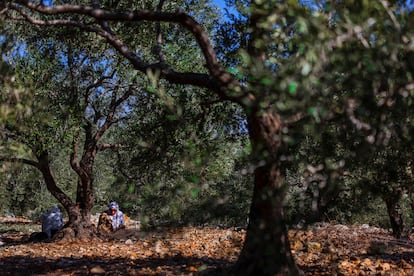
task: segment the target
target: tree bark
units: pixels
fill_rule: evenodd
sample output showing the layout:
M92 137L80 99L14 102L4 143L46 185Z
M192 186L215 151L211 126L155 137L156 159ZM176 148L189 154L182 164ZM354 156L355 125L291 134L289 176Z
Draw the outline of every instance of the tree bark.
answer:
M245 243L233 271L235 275L302 275L297 266L291 253L290 247L284 214L284 206L285 192L284 181L279 161L282 153L282 143L280 139L280 134L281 124L278 116L271 113L266 113L260 116L253 116L249 118L249 127L250 137L253 148L254 156L264 158L259 163L265 161L265 164L255 169L255 173L253 197L251 205Z
M187 84L206 88L215 93L222 99L227 99L238 103L246 108L246 113L249 118L249 129L254 155L264 157L265 162L255 170L255 184L246 241L235 270L237 275L295 275L299 274L290 250L283 210L283 201L285 197L282 173L279 161L282 154L280 136L281 125L278 116L268 113L262 114L258 116L249 109L259 105L259 101L253 93L246 93L242 98L231 96L228 92L234 87L242 88L236 79L219 65L214 49L205 31L193 18L180 12L170 13L156 13L148 11L141 11L125 13L115 13L104 10L99 10L80 5L46 6L26 1L22 4L34 12L50 15L63 13L70 14L78 14L104 21L143 21L179 23L192 33L198 44L204 56L209 73L180 73L156 64L147 63L123 42L117 37L95 26L72 20L41 20L28 16L21 10L20 5L8 5L13 9L23 15L25 19L34 24L48 26L69 26L100 35L133 65L135 69L145 73L149 70L159 71L160 77L173 84ZM250 25L252 31L249 35L248 54L259 64L264 62L266 49L257 49L264 43L258 43L268 31L260 27L262 23L266 23L266 14L261 13L260 6L255 10L253 6L250 18ZM253 85L254 90L261 95L260 86ZM252 1L251 6L260 5Z
M235 275L300 275L300 272L296 265L291 253L287 230L285 224L283 206L284 193L279 170L275 165L257 168L255 172L255 183L252 202L250 212L246 238L243 248L235 267Z
M45 181L48 190L63 206L67 212L69 219L67 223L64 226L62 230L58 231L54 238L56 240L61 240L84 239L88 240L95 237L97 232L90 220L90 209L80 208L80 205L75 203L57 186L53 172L50 166L49 156L47 151L42 151L38 149L33 150L38 160L38 168L41 172Z
M87 241L95 239L97 236L97 228L91 223L90 218L90 210L80 208L78 203L70 206L67 210L69 219L62 229L55 235L55 240L65 241L69 241L75 239L85 240Z
M57 186L52 168L50 166L49 155L47 151L35 148L33 151L38 161L38 165L36 166L41 172L48 190L64 207L67 210L73 203L71 199Z
M392 230L393 234L394 237L399 238L400 238L403 233L404 229L404 224L402 214L402 210L399 204L399 202L400 196L394 195L388 195L384 196L384 200L386 204L389 217Z
M78 176L77 201L80 205L82 212L84 216L90 216L90 212L93 207L94 202L93 183L94 179L93 174L93 168L97 150L95 146L90 146L85 144L86 148L83 155L79 165Z

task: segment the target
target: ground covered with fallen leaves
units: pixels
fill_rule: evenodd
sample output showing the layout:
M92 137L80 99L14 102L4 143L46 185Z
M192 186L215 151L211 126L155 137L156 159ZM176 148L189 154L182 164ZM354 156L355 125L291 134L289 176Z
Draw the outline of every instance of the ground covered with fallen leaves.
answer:
M31 232L39 231L40 225L23 218L0 218L0 275L201 275L225 275L229 268L235 262L243 244L245 233L244 229L221 229L210 227L161 228L153 231L141 231L135 228L131 228L119 233L110 239L90 241L75 241L63 243L41 242L28 242ZM414 275L414 237L402 239L394 239L387 230L366 225L350 226L331 224L316 224L303 229L290 230L289 235L293 254L300 268L308 275ZM24 231L19 230L21 225L25 226Z

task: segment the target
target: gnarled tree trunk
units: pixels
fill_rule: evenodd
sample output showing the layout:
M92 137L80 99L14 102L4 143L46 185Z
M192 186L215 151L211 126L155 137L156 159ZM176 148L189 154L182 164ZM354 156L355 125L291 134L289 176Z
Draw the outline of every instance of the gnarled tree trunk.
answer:
M78 150L77 139L74 141L70 164L73 170L77 173L78 177L76 201L76 205L66 208L69 217L69 221L64 227L68 229L65 232L65 236L83 239L92 239L96 237L97 231L96 227L91 222L91 211L93 207L94 201L93 183L94 179L93 174L93 169L98 149L97 144L98 137L92 135L92 129L90 125L85 126L85 138L82 156L78 163L76 156Z
M393 234L396 238L400 238L402 235L404 231L404 223L402 214L402 210L399 203L400 197L401 197L399 193L398 192L395 194L391 193L383 196L383 198L386 204L387 209Z
M97 228L91 223L90 218L90 211L83 209L83 210L79 207L79 203L75 205L72 205L66 209L68 213L69 220L64 226L62 230L57 233L56 238L60 240L70 240L74 239L89 240L96 238L97 234Z
M288 237L288 233L285 222L283 202L284 204L285 192L284 181L280 164L280 159L282 152L282 144L280 135L281 123L279 118L276 114L270 113L266 113L258 116L254 115L249 118L249 132L254 154L258 159L259 164L264 163L264 164L255 169L255 173L253 197L250 210L249 221L245 242L242 251L234 268L234 275L300 275L301 273L297 266L291 253Z
M38 168L41 172L44 178L48 190L63 206L67 212L69 218L68 222L64 225L63 229L56 234L54 238L67 240L74 239L90 239L96 236L97 231L90 220L90 212L91 208L81 208L81 205L73 202L56 184L53 172L50 166L49 156L47 151L42 151L35 149L32 151L35 153L38 160Z

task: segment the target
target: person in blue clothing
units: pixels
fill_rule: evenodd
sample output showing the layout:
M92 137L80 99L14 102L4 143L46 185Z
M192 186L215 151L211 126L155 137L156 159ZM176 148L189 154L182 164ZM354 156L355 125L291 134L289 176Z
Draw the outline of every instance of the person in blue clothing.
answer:
M119 206L117 202L113 201L108 204L108 209L100 215L98 225L98 230L102 231L107 233L117 231L117 230L125 228L125 223L124 216L123 212L119 210Z
M41 218L41 226L42 231L40 232L33 232L30 236L28 240L30 242L42 242L48 240L50 240L63 226L63 215L59 207L57 206L53 206L50 211L42 213Z
M42 232L46 234L48 239L49 239L59 230L63 227L63 216L59 207L57 206L53 206L49 212L47 212L43 213L41 217L42 225Z

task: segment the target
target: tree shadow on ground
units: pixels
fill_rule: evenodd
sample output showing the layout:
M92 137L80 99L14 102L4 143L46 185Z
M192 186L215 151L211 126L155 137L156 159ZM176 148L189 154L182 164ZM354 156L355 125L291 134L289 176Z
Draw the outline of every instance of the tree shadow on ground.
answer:
M414 259L414 252L405 252L401 253L392 253L372 254L363 254L358 257L362 259L367 258L373 260L371 261L379 260L385 262L399 262L403 261L408 262L412 262Z
M195 237L200 229L193 229L186 232L179 228L160 228L149 231L140 231L133 229L125 229L112 234L105 238L83 243L78 241L63 243L46 241L34 242L29 239L31 235L20 232L8 231L0 238L5 242L5 246L0 246L0 275L230 275L229 271L233 263L226 257L209 257L206 250L206 256L198 256L194 257L177 252L177 248L169 248L169 240L177 241L186 240L187 235L191 234L189 238ZM111 252L101 251L108 246L115 245L118 249L126 244L127 253L118 256ZM70 250L97 246L96 251L92 249L85 255ZM233 244L234 235L223 233L223 237L229 244ZM160 254L153 248L158 242L165 243ZM142 247L141 242L150 244ZM99 246L101 240L104 246ZM6 254L10 247L11 252ZM138 247L132 247L134 243Z
M93 275L187 275L191 274L204 275L226 275L226 272L231 264L226 260L206 258L200 258L186 257L179 255L162 258L145 258L132 260L125 258L84 257L80 258L66 257L54 259L54 258L39 257L33 258L26 256L20 256L6 257L0 259L1 275Z

